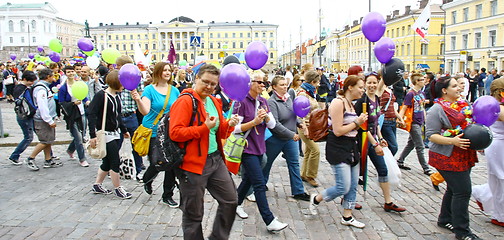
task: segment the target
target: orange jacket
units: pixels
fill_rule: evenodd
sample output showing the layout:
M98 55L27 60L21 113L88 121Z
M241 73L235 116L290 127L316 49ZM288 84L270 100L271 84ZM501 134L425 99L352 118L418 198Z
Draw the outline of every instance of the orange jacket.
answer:
M184 142L189 141L183 161L179 168L197 174L202 174L207 159L209 144L209 135L210 131L204 123L206 119L206 113L203 102L198 94L192 89L186 89L180 94L188 92L192 94L196 100L200 117L201 124L199 127L197 114L190 125L189 124L193 110L191 96L181 96L172 104L170 111L170 126L169 130L170 137L173 141L178 142L180 147L184 147ZM234 127L230 127L227 120L222 116L222 105L214 96L209 96L212 100L219 114L219 126L216 138L219 151L223 159L225 159L223 152L222 140L227 138L234 131Z

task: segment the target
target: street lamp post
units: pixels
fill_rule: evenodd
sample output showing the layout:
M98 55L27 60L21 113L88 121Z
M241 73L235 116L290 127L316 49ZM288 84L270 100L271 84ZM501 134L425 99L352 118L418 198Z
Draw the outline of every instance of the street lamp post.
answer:
M319 66L322 66L322 50L321 52L322 44L322 40L321 23L322 15L321 4L321 0L319 0L319 46L318 50L319 60Z

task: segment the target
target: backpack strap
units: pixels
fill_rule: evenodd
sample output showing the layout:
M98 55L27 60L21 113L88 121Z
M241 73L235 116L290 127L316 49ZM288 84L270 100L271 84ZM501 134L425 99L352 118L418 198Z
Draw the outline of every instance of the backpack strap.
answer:
M199 111L198 110L197 102L193 95L191 93L185 92L187 93L182 93L179 97L183 96L184 95L188 95L191 97L193 109L189 124L189 126L192 126L193 119L197 116L198 120L198 126L202 124ZM198 148L199 156L201 156L201 144L198 144ZM189 142L193 140L189 140L184 143L184 149L186 149Z
M33 103L33 107L34 105L37 109L38 107L36 101L34 101L34 97L35 89L40 86L44 88L48 94L50 90L46 85L45 85L42 83L39 82L35 84L31 89L31 92L28 86L27 89L25 91L27 90L30 91L31 95L31 100Z

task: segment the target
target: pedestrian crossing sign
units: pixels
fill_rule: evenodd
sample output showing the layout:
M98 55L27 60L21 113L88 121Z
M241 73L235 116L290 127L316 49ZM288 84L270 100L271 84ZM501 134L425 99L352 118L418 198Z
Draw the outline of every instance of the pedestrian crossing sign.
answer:
M200 47L201 39L201 37L199 36L190 36L190 45L194 47Z

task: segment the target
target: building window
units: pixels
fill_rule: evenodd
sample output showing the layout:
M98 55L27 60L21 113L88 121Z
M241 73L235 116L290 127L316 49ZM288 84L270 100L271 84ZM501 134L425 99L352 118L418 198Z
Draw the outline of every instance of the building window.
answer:
M25 38L23 37L21 37L21 43L24 43L25 42Z
M404 55L405 48L404 45L401 45L401 56L405 56Z
M272 51L270 54L270 59L273 59L274 57L274 55Z
M489 31L489 47L495 47L496 45L496 30L493 30Z
M108 40L111 40L111 35L108 35Z
M410 49L411 45L409 44L407 44L407 55L410 56L411 55L410 51L411 53L411 47Z
M468 34L463 34L462 37L462 49L467 49L468 47Z
M247 36L249 39L251 37L251 33L248 33Z
M10 20L9 23L9 32L14 32L14 24L12 20Z
M467 8L464 8L463 11L463 20L464 22L468 21L469 10L468 6Z
M258 32L257 33L256 31L255 36L257 39L259 35L258 36Z
M456 11L452 11L452 24L455 24L456 22L457 16L457 12Z
M407 35L405 33L405 28L403 25L402 30L402 36L403 36Z
M399 28L397 28L396 31L396 37L399 37L400 31L399 33Z
M236 33L232 33L232 37L235 38L236 38Z
M240 33L240 38L243 38L243 33Z
M233 49L236 48L236 42L232 42L232 47Z
M133 35L130 35L130 40L133 40Z
M52 32L52 23L50 22L48 22L48 32Z
M421 55L428 55L428 44L426 44L422 43L421 46Z
M270 38L273 38L273 32L270 32Z
M188 49L188 44L186 43L184 43L184 49Z
M132 44L130 44L130 50L134 50L134 45Z
M265 38L266 37L266 33L264 32L263 31L262 37Z
M122 38L124 40L126 40L126 35L123 35Z
M446 26L445 24L441 24L441 34L445 34Z
M152 34L152 39L156 39L156 34Z
M35 43L36 43L36 37L32 37L32 42Z
M475 48L481 48L481 32L476 32L475 35Z
M145 44L145 50L148 50L149 49L149 45L147 44Z
M476 4L476 19L478 19L482 17L482 4L478 4L477 6Z
M219 33L217 33L217 38L221 38L221 34Z
M213 59L214 57L213 58L214 54L212 52L210 55L210 59Z
M153 44L152 49L155 50L156 50L156 44Z
M225 33L225 38L228 38L228 33Z
M209 48L212 49L213 49L213 42L210 42Z
M187 53L184 53L183 56L183 60L187 60Z
M451 39L450 43L451 47L450 49L453 50L457 49L456 48L456 36L452 36Z
M117 34L115 37L116 40L119 40L119 36Z
M36 32L36 22L37 21L33 20L31 22L31 27L30 31L32 32Z
M480 69L480 62L478 61L474 61L474 67L472 68L476 69Z
M445 49L445 45L446 44L442 43L440 45L440 55L444 55Z
M118 51L119 49L119 44L116 44L115 47Z
M9 38L10 42L11 43L15 42L14 41L13 37L11 37Z
M394 29L392 29L391 32L391 38L394 38ZM353 44L351 45L356 45L354 44Z
M273 45L273 41L271 41L270 44L270 48L271 48L275 47Z
M20 23L20 32L25 32L25 24L24 20L21 20Z
M204 33L201 33L201 38L204 38Z
M145 39L148 39L148 34L146 34L144 35Z
M490 8L491 16L493 16L497 15L497 10L498 6L497 4L497 0L493 0L490 5L492 6Z
M213 38L213 33L210 33L210 38Z
M123 50L126 51L127 49L126 48L126 44L123 44Z

